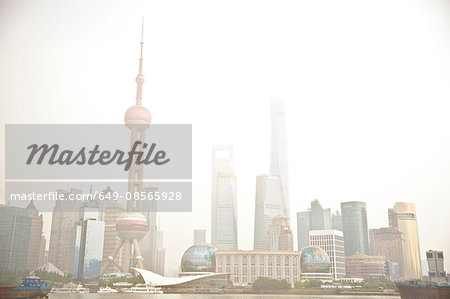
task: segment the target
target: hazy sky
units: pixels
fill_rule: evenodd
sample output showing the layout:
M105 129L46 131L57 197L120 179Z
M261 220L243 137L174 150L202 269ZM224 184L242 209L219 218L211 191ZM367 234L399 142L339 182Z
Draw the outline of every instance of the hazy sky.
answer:
M166 249L166 269L178 267L182 253L192 242L192 229L205 228L210 240L211 147L215 144L234 144L238 184L239 248L251 250L253 239L255 176L269 171L270 127L270 97L283 96L286 102L289 145L291 212L305 210L316 197L324 207L338 208L341 201L359 200L367 202L369 228L387 226L387 210L397 201L416 202L422 260L427 249L445 250L447 271L450 271L450 41L450 2L442 0L316 1L20 1L0 1L0 102L1 142L0 163L4 169L4 123L122 123L124 112L135 100L141 18L145 18L144 76L143 104L151 111L154 123L193 123L193 213L160 214ZM46 222L46 233L49 237L50 220ZM0 177L3 189L4 171Z

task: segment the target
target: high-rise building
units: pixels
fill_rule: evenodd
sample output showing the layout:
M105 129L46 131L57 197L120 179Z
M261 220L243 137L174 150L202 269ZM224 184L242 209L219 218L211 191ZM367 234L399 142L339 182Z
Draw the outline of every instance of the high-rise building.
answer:
M26 270L27 264L27 258L29 250L28 246L30 237L31 219L28 215L28 210L21 208L9 206L0 206L0 272L9 271L22 271Z
M319 201L317 199L311 202L310 225L310 230L323 230L325 229L324 214L324 210Z
M378 229L369 229L369 235L368 233L369 239L369 255L375 255L374 252L374 237Z
M355 278L372 279L384 279L386 276L386 261L384 257L380 256L371 256L363 254L357 253L353 255L346 257L346 269L347 277Z
M72 229L76 225L79 220L79 213L81 206L81 201L68 200L71 193L72 194L77 194L81 193L81 190L75 189L71 189L68 191L59 189L56 193L64 195L65 200L58 200L55 205L52 215L52 220L49 247L48 260L59 269L67 273L69 269L69 265L74 261L70 259L70 253L72 250L73 243L70 238Z
M284 100L280 98L273 98L271 108L271 162L270 171L271 173L279 176L281 187L281 202L282 214L289 219L290 217L289 191L288 156L288 147L286 129L286 122L284 106Z
M268 251L289 251L293 250L293 236L292 232L287 224L287 216L279 215L272 218L272 224L267 232L266 237L266 247Z
M310 211L304 211L302 212L298 212L297 215L297 234L298 248L299 252L302 248L309 246L309 242L310 220Z
M396 215L394 208L389 208L388 211L388 215L389 227L398 227L398 223Z
M31 271L41 266L40 262L41 256L43 256L42 248L41 247L41 243L43 235L43 218L41 214L40 216L38 210L32 200L26 208L28 212L28 216L30 217L31 221L29 242L28 247L27 264L26 268Z
M195 229L193 232L193 245L196 245L206 243L206 230L200 229Z
M342 231L334 230L311 230L309 233L310 242L310 246L316 246L322 248L328 255L330 259L331 265L331 271L334 281L345 277L346 273L345 266L344 239Z
M165 257L165 250L163 244L163 231L159 230L158 226L156 225L150 227L148 232L142 241L142 252L144 260L144 268L160 275L164 275Z
M215 146L213 149L212 174L212 196L211 241L216 248L223 250L236 250L238 246L237 243L237 204L236 179L233 168L233 146Z
M405 277L413 279L421 279L422 275L420 252L419 240L417 222L415 207L415 203L400 202L396 202L393 210L389 211L389 218L395 228L396 227L405 235L406 251L406 255L404 260L405 264Z
M427 260L428 266L428 276L431 281L434 281L440 283L444 283L448 282L447 279L446 271L444 269L444 258L443 251L428 250L426 253Z
M332 214L332 229L336 230L343 231L342 224L342 217L339 211L336 211L336 212Z
M81 234L79 258L78 271L78 278L87 279L99 278L101 274L101 264L103 256L103 246L104 240L105 222L90 218L82 221L81 226Z
M345 244L345 255L348 256L354 255L356 253L366 254L369 252L368 235L367 215L366 206L365 202L355 201L345 202L341 203L341 208L343 229Z
M394 227L390 227L386 228L381 228L377 230L374 234L373 244L374 256L383 256L389 261L398 263L399 277L405 277L405 266L404 259L406 255L406 250L405 235L396 228Z
M122 271L121 268L125 260L124 249L122 246L117 253L113 263L108 260L108 257L112 256L115 249L120 247L121 241L118 235L116 228L118 217L125 211L120 204L114 201L104 200L99 202L99 208L100 216L99 220L105 223L102 268L104 268L105 273L117 273ZM112 195L113 191L109 186L104 190L102 191L106 198L111 195Z
M78 213L79 217L79 221L71 229L69 235L69 247L68 260L69 260L67 273L75 278L85 279L98 278L100 275L104 249L105 222L99 220L101 213L99 208L97 208L97 201L85 202Z
M71 228L70 233L69 241L70 241L69 261L68 265L67 272L71 277L78 278L79 276L79 269L80 259L82 226L81 223L78 222L75 226Z
M44 235L42 234L41 238L40 247L39 258L38 263L40 266L47 262L46 259L46 249L45 251L46 245L46 239Z
M332 223L333 219L331 213L331 209L325 209L321 206L320 202L316 199L310 203L311 208L307 211L299 212L297 214L297 232L298 250L310 245L309 242L309 231L314 230L328 230L332 229Z
M254 250L266 250L267 243L266 238L267 233L272 223L274 217L282 214L281 205L281 187L279 177L274 175L261 175L256 177L255 215L254 238Z

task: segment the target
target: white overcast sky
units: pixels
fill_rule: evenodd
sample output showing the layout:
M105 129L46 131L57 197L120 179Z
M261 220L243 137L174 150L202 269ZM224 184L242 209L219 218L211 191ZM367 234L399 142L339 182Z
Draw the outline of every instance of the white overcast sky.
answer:
M290 166L291 215L308 207L309 202L318 198L324 207L338 208L341 201L359 200L367 202L369 228L387 226L387 209L397 201L416 202L422 257L427 249L445 250L448 272L450 264L450 3L443 0L392 0L370 1L352 0L238 1L0 1L0 101L1 142L0 162L4 170L4 123L122 123L124 112L135 100L141 18L145 17L144 73L145 77L143 104L151 111L154 123L193 123L193 213L161 214L160 221L165 234L167 270L178 267L182 252L192 243L192 229L206 228L210 239L211 146L215 144L234 144L238 184L239 248L251 250L253 239L255 176L269 171L270 129L270 97L284 97L286 101ZM46 217L46 233L49 237L50 219Z

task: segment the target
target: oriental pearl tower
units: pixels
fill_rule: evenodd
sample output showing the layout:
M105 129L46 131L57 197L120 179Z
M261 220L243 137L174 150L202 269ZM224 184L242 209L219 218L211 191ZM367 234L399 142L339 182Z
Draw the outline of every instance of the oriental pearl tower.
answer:
M122 271L128 273L131 267L143 268L143 260L140 245L140 241L146 234L148 230L148 224L146 218L141 212L141 200L135 200L135 194L139 195L142 190L143 170L143 164L138 164L133 161L129 170L128 179L128 191L132 199L127 201L127 211L119 215L116 225L116 230L121 241L110 256L107 257L108 261L101 270L102 276L107 269L108 264L112 263ZM144 77L142 73L143 59L143 34L144 24L142 24L141 44L139 64L139 72L136 78L137 87L136 104L129 108L126 112L124 118L125 123L131 132L131 149L136 142L141 142L137 149L139 151L143 151L142 146L145 140L145 132L148 128L151 122L151 117L150 113L142 104L142 88L144 81ZM122 266L114 261L117 254L122 247L124 248L124 261Z

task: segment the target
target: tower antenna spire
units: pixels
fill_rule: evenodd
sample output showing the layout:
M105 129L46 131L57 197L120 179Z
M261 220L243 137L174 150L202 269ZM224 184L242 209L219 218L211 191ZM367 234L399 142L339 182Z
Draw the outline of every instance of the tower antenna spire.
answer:
M144 33L144 18L142 18L142 23L141 40L140 44L141 46L140 50L139 67L139 72L136 78L137 87L136 104L137 105L141 105L142 103L142 86L144 82L144 77L142 73L143 65L143 47L144 41L143 43Z

